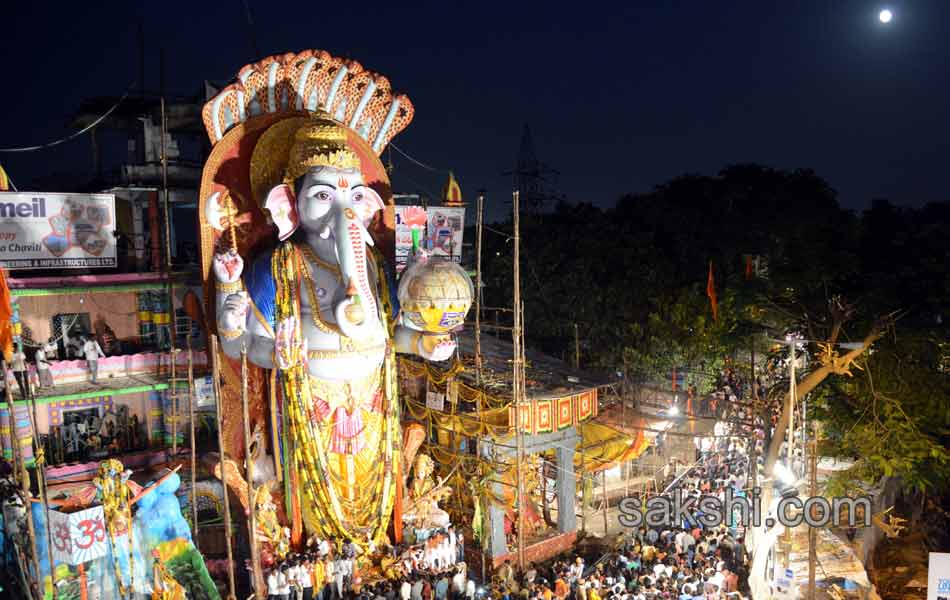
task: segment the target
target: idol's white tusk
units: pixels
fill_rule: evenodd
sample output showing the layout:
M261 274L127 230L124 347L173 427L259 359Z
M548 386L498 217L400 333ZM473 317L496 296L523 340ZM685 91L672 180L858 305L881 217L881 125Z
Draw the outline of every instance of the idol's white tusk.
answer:
M324 240L328 239L331 233L331 230L329 225L325 225L319 232L319 237Z
M356 221L361 231L363 238L364 242L370 246L374 246L374 242L371 236L366 228L361 221L357 219Z

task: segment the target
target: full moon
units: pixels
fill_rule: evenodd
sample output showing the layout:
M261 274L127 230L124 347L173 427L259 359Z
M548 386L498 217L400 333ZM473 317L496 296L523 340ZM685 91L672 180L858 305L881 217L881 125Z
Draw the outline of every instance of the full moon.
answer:
M879 20L883 23L887 24L891 21L893 17L893 13L888 9L880 10L879 16Z

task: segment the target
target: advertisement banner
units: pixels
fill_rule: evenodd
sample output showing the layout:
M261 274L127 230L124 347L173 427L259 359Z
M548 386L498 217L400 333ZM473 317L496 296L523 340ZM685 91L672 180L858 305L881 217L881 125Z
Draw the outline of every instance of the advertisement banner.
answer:
M950 598L950 553L945 553L931 552L929 555L929 563L927 593L927 600L938 600Z
M465 207L429 207L427 211L428 217L428 246L433 256L448 258L457 263L461 262Z
M77 565L105 556L108 550L107 532L104 521L104 513L102 505L77 512L67 514L53 510L49 511L54 561L71 565Z
M111 194L54 194L38 192L0 192L0 266L9 269L55 269L116 267L116 245L113 233L115 226L115 196Z

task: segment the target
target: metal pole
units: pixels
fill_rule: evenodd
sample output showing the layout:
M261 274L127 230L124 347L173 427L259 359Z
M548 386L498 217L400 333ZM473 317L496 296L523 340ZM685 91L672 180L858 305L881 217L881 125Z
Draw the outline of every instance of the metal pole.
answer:
M196 430L193 391L194 387L193 353L191 345L191 331L186 337L188 357L188 386L189 422L190 432L189 430L191 457L190 465L191 477L191 503L195 546L198 547L198 521L197 500L196 477Z
M223 487L224 520L229 593L226 600L236 600L233 557L232 550L232 540L231 517L227 484L225 480L225 457L223 435L223 418L221 398L219 358L218 351L218 340L217 335L211 333L210 338L213 386L216 408L217 431L220 475Z
M574 365L575 369L579 369L580 364L579 355L579 334L578 325L575 321L573 325L574 327L575 355Z
M809 555L808 570L808 600L816 600L816 579L817 545L816 541L817 533L815 527L809 527L808 532ZM817 464L818 460L817 449L817 434L809 445L810 491L809 493L812 498L817 497L818 492L817 477Z
M163 205L165 232L165 272L168 283L168 304L167 308L170 321L170 328L171 338L169 342L170 348L171 364L170 368L172 384L171 388L172 426L172 456L177 457L178 448L177 439L177 427L179 412L176 380L176 335L174 299L174 289L172 277L170 206L168 183L168 162L166 145L167 129L167 123L166 104L163 90L160 100L161 118L161 138L160 142L163 197Z
M523 392L521 385L523 380L521 373L523 367L521 350L522 342L521 319L520 258L520 224L519 193L516 189L513 193L513 293L514 306L513 343L513 375L512 388L515 411L517 501L517 549L519 569L524 570L524 482L522 466L524 455L521 415Z
M606 478L607 469L605 467L602 471L603 508L604 536L606 538L608 531L608 507L609 501Z
M750 454L750 463L751 485L754 489L757 485L757 456L756 419L758 415L758 389L755 371L755 347L754 338L752 338L751 349L751 385L753 393L753 402L751 419L752 427L752 448Z
M788 405L789 413L789 419L787 440L788 446L787 458L789 471L794 474L794 412L796 405L796 385L795 362L795 341L793 340L789 343L790 353L790 359L789 363L790 373L790 388ZM783 535L785 548L783 559L783 567L788 570L789 566L792 543L791 528L786 527Z
M243 344L241 352L241 395L244 437L245 462L249 517L248 521L253 587L259 596L263 597L265 593L257 548L256 527L256 506L253 482L253 461L250 454L251 435L249 420L248 393L248 373L247 350L246 344Z
M474 302L475 304L475 328L474 332L475 340L475 370L476 386L481 386L481 380L482 359L481 354L481 299L482 277L481 259L482 257L482 237L484 198L484 193L479 193L477 200L476 233L476 271L475 294Z

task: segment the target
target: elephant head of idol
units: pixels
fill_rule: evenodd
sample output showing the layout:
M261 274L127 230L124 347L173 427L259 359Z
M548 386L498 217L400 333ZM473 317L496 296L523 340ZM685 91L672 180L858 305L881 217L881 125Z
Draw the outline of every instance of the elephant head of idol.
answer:
M378 326L378 315L367 269L367 245L373 245L373 240L367 229L375 214L385 206L381 198L364 180L359 157L347 144L347 130L328 117L317 117L307 120L293 135L284 182L270 189L264 204L278 230L279 238L284 241L300 229L308 240L332 243L346 293L334 307L334 315L342 332L349 338L366 339Z

